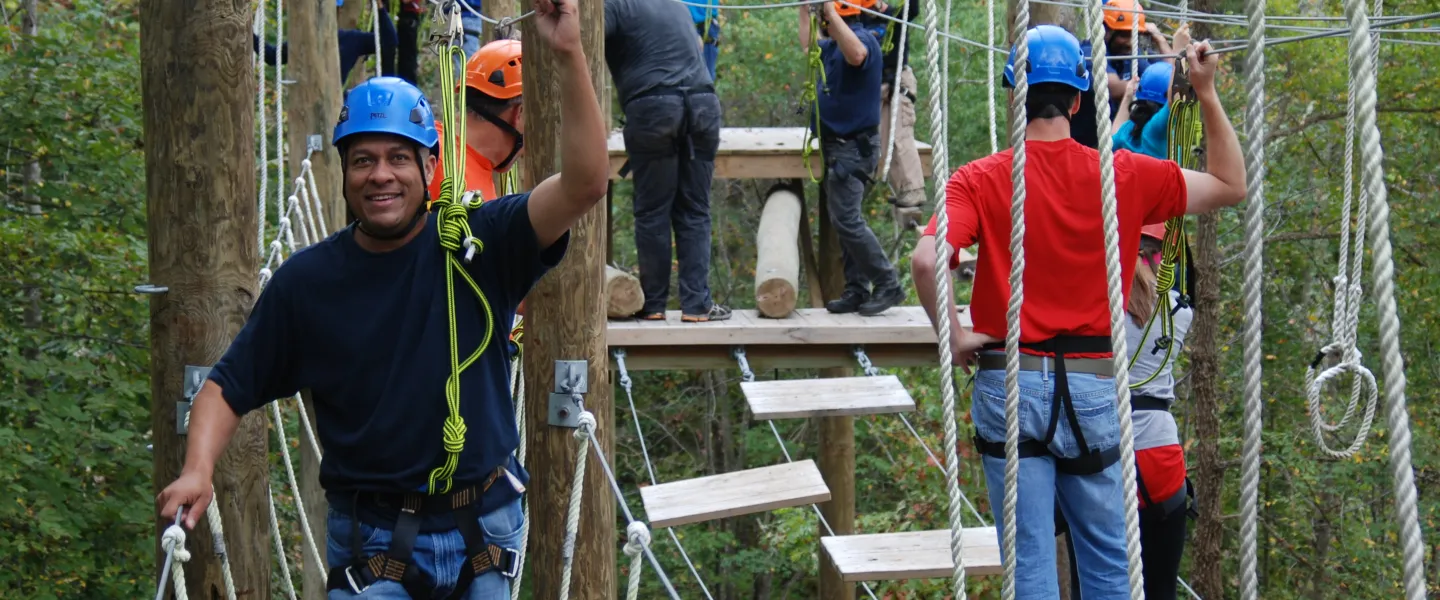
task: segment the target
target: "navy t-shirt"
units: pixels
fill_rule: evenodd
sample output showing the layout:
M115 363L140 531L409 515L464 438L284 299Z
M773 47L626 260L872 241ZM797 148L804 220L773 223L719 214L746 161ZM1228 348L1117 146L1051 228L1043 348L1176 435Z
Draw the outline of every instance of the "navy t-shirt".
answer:
M443 465L442 424L448 414L445 385L451 371L444 251L439 245L434 212L421 232L405 246L383 254L366 251L355 242L353 225L294 255L277 270L256 303L243 329L210 373L233 410L240 415L308 387L317 412L317 433L324 451L319 482L336 501L356 491L401 492L426 490L431 470ZM465 268L483 291L489 312L458 272L453 279L459 360L463 362L489 337L483 354L460 376L460 411L467 429L452 489L481 482L498 466L504 465L524 484L529 476L512 458L518 439L509 382L511 353L506 340L516 307L539 278L563 258L569 239L568 232L549 248L540 249L527 212L528 193L499 198L470 211L470 227L484 247ZM487 492L480 509L490 510L520 495L502 477Z
M858 23L849 26L867 49L867 57L859 67L849 65L836 41L827 38L819 40L824 79L817 80L819 132L846 137L878 126L880 118L880 93L883 59L879 42L874 33Z

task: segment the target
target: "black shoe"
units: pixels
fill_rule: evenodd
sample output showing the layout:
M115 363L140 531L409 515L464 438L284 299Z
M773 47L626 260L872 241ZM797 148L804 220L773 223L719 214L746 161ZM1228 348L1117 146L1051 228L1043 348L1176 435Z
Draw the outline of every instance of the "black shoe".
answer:
M858 308L859 314L863 316L876 316L905 300L906 294L905 290L897 282L888 286L876 289L872 294L869 300L861 304Z
M857 312L863 304L869 300L869 295L851 290L845 290L840 298L828 302L825 306L828 312L836 314L844 314Z

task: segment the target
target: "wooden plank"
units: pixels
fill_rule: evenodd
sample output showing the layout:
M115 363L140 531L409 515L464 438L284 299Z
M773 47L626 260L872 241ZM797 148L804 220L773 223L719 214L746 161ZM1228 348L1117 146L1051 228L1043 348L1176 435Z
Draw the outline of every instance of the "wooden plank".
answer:
M697 346L687 347L639 346L625 349L627 371L681 370L686 371L711 370L732 370L737 368L729 346ZM858 367L850 345L822 345L786 346L775 345L771 346L751 346L746 348L747 359L753 370L759 372L774 369L814 369L837 368L853 369ZM927 344L891 344L866 347L866 353L876 367L934 367L938 362L937 345L932 342ZM612 357L611 370L617 368Z
M931 530L925 531L823 537L821 541L824 548L848 582L944 578L952 576L954 565L950 550L950 530ZM1003 572L996 529L992 527L964 528L962 535L966 575L998 575Z
M814 462L808 460L668 483L641 488L642 499L652 528L670 527L826 501L830 499L830 494Z
M866 415L914 411L915 407L913 400L897 377L889 375L870 377L850 377L819 379L756 381L740 383L755 419L764 420L795 418Z
M718 179L796 179L808 177L802 150L806 130L801 127L769 128L734 127L721 129L720 143L715 163L714 177ZM622 131L611 131L607 142L610 159L610 175L612 179L620 179L618 173L626 158ZM932 149L930 145L917 141L923 171L929 174ZM818 152L811 155L811 169L817 174L821 172L822 165Z
M669 311L664 322L643 322L632 320L610 320L607 327L607 342L611 347L741 345L844 344L857 345L904 344L936 344L936 335L920 306L902 306L890 309L886 314L874 317L862 317L856 314L827 316L823 309L797 309L794 314L804 314L803 318L788 317L780 319L760 318L754 310L737 310L731 321L702 323L681 323L679 311ZM961 308L962 325L969 326L968 312Z

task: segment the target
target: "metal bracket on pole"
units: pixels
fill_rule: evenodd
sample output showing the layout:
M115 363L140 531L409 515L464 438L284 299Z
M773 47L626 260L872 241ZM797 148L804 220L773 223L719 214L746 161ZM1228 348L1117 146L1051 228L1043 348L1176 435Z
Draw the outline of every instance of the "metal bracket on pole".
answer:
M192 403L202 387L212 367L206 367L187 365L185 368L183 390L184 400L176 402L176 432L180 435L186 435L188 431Z
M579 428L579 416L583 410L583 394L588 393L588 360L556 360L555 365L555 373L556 377L554 391L549 395L548 412L548 424L552 426L571 428Z
M307 153L324 152L324 147L323 136L319 134L309 134L306 139L307 141L306 145Z

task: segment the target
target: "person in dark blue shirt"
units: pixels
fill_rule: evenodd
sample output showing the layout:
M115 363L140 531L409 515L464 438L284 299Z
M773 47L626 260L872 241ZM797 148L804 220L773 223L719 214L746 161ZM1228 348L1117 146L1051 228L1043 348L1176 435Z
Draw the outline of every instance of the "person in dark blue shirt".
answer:
M565 255L569 228L604 195L608 177L606 132L581 46L576 3L537 2L536 36L554 50L556 72L545 74L560 81L563 170L528 193L497 199L449 218L427 212L427 181L436 171L430 148L438 142L432 108L419 89L393 76L372 79L348 92L333 139L342 159L345 198L353 219L349 226L291 257L277 270L247 320L193 402L183 473L156 498L162 519L172 520L178 507L187 506L184 525L192 528L212 500L213 467L245 413L308 388L317 412L317 434L325 450L320 479L332 508L328 521L329 598L442 597L471 600L507 599L518 564L523 522L519 500L529 476L513 457L518 443L508 375L511 352L504 338L517 305L535 282ZM442 250L441 234L457 233L462 250ZM453 382L451 366L457 360L467 364ZM447 280L453 278L454 295L447 295ZM439 214L452 215L448 203Z
M1153 44L1155 51L1161 54L1172 54L1170 43L1154 23L1147 23L1143 8L1137 0L1104 0L1105 43L1107 56L1130 56L1149 52L1149 46ZM1110 97L1110 119L1114 118L1118 111L1130 79L1133 59L1136 78L1142 76L1151 64L1162 61L1173 66L1174 58L1160 60L1144 58L1106 60L1106 66ZM1144 45L1141 40L1131 38L1134 31L1138 32L1152 43Z
M864 217L862 206L865 190L879 159L880 96L883 58L879 40L860 21L861 10L849 4L828 2L821 4L822 39L818 40L823 72L816 77L817 101L808 125L819 135L825 167L824 188L829 214L841 245L846 285L841 297L826 304L827 310L836 314L857 312L866 317L880 314L906 298L896 271ZM802 46L808 48L812 16L808 5L800 10L800 34ZM856 0L855 4L870 8L876 0Z
M362 57L375 54L375 34L371 31L343 29L337 31L337 44L339 53L340 79L343 83L354 66ZM398 39L396 30L382 2L379 9L379 14L381 66L384 73L395 74L395 58ZM288 64L288 41L278 48L272 44L264 44L263 58L265 63L271 66L279 64ZM258 35L252 33L252 44L255 53L261 53L261 41ZM412 75L405 79L415 85Z

